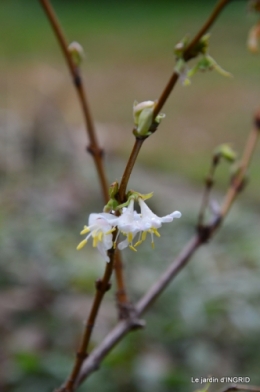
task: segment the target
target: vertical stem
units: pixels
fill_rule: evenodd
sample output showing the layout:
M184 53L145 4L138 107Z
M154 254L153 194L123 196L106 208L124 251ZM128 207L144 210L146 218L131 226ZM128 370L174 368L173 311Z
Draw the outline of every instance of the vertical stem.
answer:
M101 303L104 295L110 287L110 280L113 270L114 258L115 250L113 249L109 251L110 255L110 262L106 263L106 268L102 279L96 282L96 292L94 300L92 306L86 325L84 332L77 354L74 366L68 380L65 385L64 390L69 392L73 391L74 385L80 371L83 363L87 356L87 350L90 340L92 332L99 309Z
M219 162L219 157L214 156L212 160L208 175L205 180L205 186L200 209L198 217L198 228L200 228L203 224L204 223L205 213L209 203L209 198L212 187L214 183L214 177L217 166Z
M96 167L101 185L104 197L106 201L109 199L108 186L104 170L102 159L102 155L103 151L99 146L97 140L95 129L92 117L90 111L85 90L84 89L80 72L80 70L74 63L70 54L68 50L68 44L64 34L53 9L51 5L48 0L40 0L40 1L47 16L59 43L67 63L69 69L72 76L73 80L79 99L83 112L86 126L86 130L90 140L90 145L88 148L88 150L93 156Z
M93 121L89 107L85 90L83 84L79 68L74 64L71 56L68 50L68 43L52 7L48 0L40 0L46 14L57 38L67 63L69 69L73 79L74 85L76 89L83 112L87 133L90 140L90 144L87 149L89 153L91 153L93 157L101 186L105 203L107 203L109 199L108 186L102 159L103 155L103 151L99 146ZM115 272L119 293L125 292L125 296L118 296L118 302L120 297L125 303L129 303L126 295L122 263L121 255L118 251L116 254Z

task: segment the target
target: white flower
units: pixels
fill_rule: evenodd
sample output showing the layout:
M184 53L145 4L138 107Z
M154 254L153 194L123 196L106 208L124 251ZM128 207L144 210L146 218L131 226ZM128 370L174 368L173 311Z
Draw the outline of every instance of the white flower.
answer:
M143 230L141 224L140 226L141 216L135 211L134 210L134 199L131 199L127 208L123 208L123 210L122 215L118 218L117 225L119 232L121 232L128 237L123 241L118 244L118 248L121 250L129 246L132 250L136 251L136 250L133 245L133 240L137 233Z
M110 261L106 251L113 247L112 232L116 229L113 227L116 223L118 218L117 218L110 214L106 213L91 213L89 219L88 226L84 226L84 228L80 234L84 234L89 233L85 239L77 246L77 250L82 249L85 245L91 235L93 239L93 247L97 247L98 250L104 259L108 262Z
M142 198L137 198L141 209L141 214L138 214L134 209L134 199L131 199L128 207L123 209L123 213L118 219L117 224L119 232L122 232L127 238L123 241L118 244L118 248L122 250L128 246L133 250L136 251L135 247L142 243L146 238L147 232L151 234L152 244L154 248L154 241L153 236L155 235L161 237L157 229L161 227L163 223L171 222L175 218L180 218L182 214L178 211L174 212L161 218L154 214L149 207L145 203ZM139 238L137 242L133 245L133 240L139 232Z
M141 209L141 213L140 228L141 226L143 232L141 237L140 237L138 242L134 245L136 246L140 244L141 242L145 240L148 231L151 235L152 243L152 247L154 247L154 241L153 236L154 234L159 237L160 237L160 235L157 229L161 227L162 223L166 223L171 222L176 218L180 218L181 217L181 213L179 211L175 211L170 214L163 217L159 217L151 211L151 210L147 205L142 198L138 198L138 201Z
M135 247L142 243L146 239L147 233L151 233L152 247L154 247L154 235L161 237L157 229L161 227L163 223L172 222L174 218L181 218L181 212L177 211L163 217L159 217L153 213L143 200L144 196L138 198L138 202L142 213L137 213L134 208L135 197L130 198L128 207L122 209L122 214L118 217L108 213L90 213L88 225L84 227L80 234L84 234L88 233L87 237L77 246L78 250L84 247L90 237L93 237L93 246L97 248L104 259L108 262L110 261L106 252L113 247L115 248L119 234L121 233L127 238L118 244L118 248L121 250L129 246L130 249L136 251ZM112 233L116 230L118 230L114 243ZM139 232L138 240L133 246L133 240Z

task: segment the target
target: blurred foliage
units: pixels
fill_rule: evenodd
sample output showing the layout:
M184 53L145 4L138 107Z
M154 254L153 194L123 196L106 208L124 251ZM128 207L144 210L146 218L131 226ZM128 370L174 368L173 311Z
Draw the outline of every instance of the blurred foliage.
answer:
M102 273L105 264L90 245L80 252L74 250L80 239L79 232L87 220L88 213L102 210L102 200L91 157L85 154L86 137L82 125L82 117L59 49L38 2L9 0L0 4L1 41L0 82L0 183L1 187L0 236L1 255L0 274L0 327L2 342L0 376L0 389L4 392L49 391L58 386L68 374L94 291L94 282ZM253 384L260 384L259 365L260 294L259 193L258 153L252 165L250 186L212 243L202 249L145 316L147 328L129 335L107 358L99 371L92 375L88 381L90 390L153 392L184 391L197 389L190 381L192 377L249 376ZM250 116L259 103L259 58L246 54L245 43L248 29L255 20L253 16L245 16L245 2L232 2L212 31L212 53L236 78L231 82L213 74L198 75L187 90L178 86L164 109L167 116L159 132L148 140L140 156L141 164L134 169L130 187L144 193L155 191L149 205L161 216L178 208L184 214L181 220L164 226L152 252L148 239L133 257L130 249L123 252L130 297L136 301L152 284L193 233L202 194L202 180L207 173L212 149L220 143L231 142L237 150L241 149L250 127ZM133 141L131 112L134 99L155 99L173 69L173 46L188 32L194 32L209 13L214 2L142 2L70 2L52 1L69 37L82 43L87 53L84 69L90 100L97 123L98 134L107 152L105 160L110 182L120 178ZM114 294L115 283L104 300L93 337L92 348L102 340L115 323ZM217 178L217 185L227 186L227 170L224 164ZM220 202L222 196L218 187L213 197Z

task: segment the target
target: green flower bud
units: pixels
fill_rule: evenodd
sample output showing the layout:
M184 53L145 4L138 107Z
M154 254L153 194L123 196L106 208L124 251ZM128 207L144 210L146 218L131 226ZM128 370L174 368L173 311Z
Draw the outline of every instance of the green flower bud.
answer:
M133 113L135 128L135 135L138 136L148 136L152 133L149 131L153 121L153 113L156 103L155 101L146 101L139 103L135 100L133 108ZM158 125L165 116L163 113L159 113L155 120L155 121Z
M112 183L109 188L109 195L112 199L113 198L117 195L119 189L119 185L117 181L116 181Z
M75 66L80 66L80 65L85 57L83 48L82 47L79 43L74 41L68 46L68 50L72 58L73 62Z
M206 54L208 52L209 46L209 42L210 34L208 33L203 36L195 47L195 49L197 53Z
M189 37L187 36L185 36L180 42L176 44L174 49L174 53L177 59L179 59L183 57L183 54L188 45L189 41Z
M236 160L237 156L236 152L233 150L229 144L223 144L219 146L214 150L214 157L220 157L226 160L227 162L232 163Z

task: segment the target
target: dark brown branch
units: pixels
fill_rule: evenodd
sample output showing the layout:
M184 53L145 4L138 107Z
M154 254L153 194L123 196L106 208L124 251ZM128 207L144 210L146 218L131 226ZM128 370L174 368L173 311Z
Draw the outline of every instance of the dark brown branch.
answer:
M192 238L192 239L170 266L142 298L138 303L136 307L136 314L139 318L154 301L157 298L170 282L180 271L186 264L191 256L200 245L200 241L197 235ZM132 320L124 320L119 323L106 337L100 345L95 349L92 352L83 365L82 370L76 384L77 385L81 384L85 378L87 378L93 371L97 370L101 362L111 350L133 327Z
M82 109L85 121L86 129L90 141L90 145L86 149L93 157L97 171L105 203L109 201L108 184L103 164L103 151L99 146L94 125L82 80L79 67L74 64L72 57L68 49L68 43L53 9L48 0L40 0L43 8L56 36L65 58L73 80ZM123 273L123 268L120 251L116 251L115 263L110 263L109 267L107 266L103 279L105 279L107 271L108 269L112 274L111 265L114 265L118 289L117 294L117 300L118 306L125 307L129 306L129 303L126 292ZM76 374L79 370L85 354L80 354L85 350L80 350L74 368ZM99 310L99 306L105 292L103 294L98 296L99 305L93 308ZM91 317L94 325L95 319L97 315L97 310ZM87 328L91 334L90 328ZM87 341L90 339L85 337ZM121 316L120 311L118 316ZM93 320L93 315L95 315Z
M124 172L122 178L119 189L119 200L122 204L125 200L125 195L128 182L133 168L137 158L140 150L145 139L140 139L136 138L135 143L134 145L130 156Z
M210 16L186 49L184 54L184 58L189 59L192 51L194 47L213 24L221 12L230 0L219 0L211 15ZM127 163L124 174L123 174L119 189L119 197L121 202L123 202L128 182L134 165L144 140L140 144L136 141L133 147L131 155ZM178 80L179 76L177 72L174 71L166 86L158 100L156 105L154 109L153 118L155 119L165 104Z
M65 385L58 390L63 391L70 392L74 390L74 385L80 371L83 363L85 359L88 355L87 350L98 313L100 305L105 294L111 287L110 280L113 270L114 258L115 252L112 248L108 253L110 258L110 262L106 263L105 271L102 279L96 281L96 291L95 295L89 315L84 332L76 357L74 366L72 371Z
M105 174L103 164L102 157L103 153L101 148L99 147L97 139L94 125L87 100L87 96L84 88L81 76L79 67L74 64L72 57L68 49L68 43L63 32L58 20L52 7L48 0L39 0L53 29L63 53L65 58L72 77L77 92L84 116L86 126L86 130L90 140L90 145L87 150L92 153L96 167L101 185L105 201L107 202L109 198L108 189L108 185Z
M214 184L214 178L215 172L220 160L218 156L213 156L208 175L207 176L205 180L205 186L200 209L198 217L198 228L199 228L204 225L205 213L207 208L209 204L209 200L210 194L212 187Z
M260 115L257 113L255 117L255 126L248 138L244 151L242 162L242 170L235 179L236 187L231 184L228 190L222 206L220 215L208 226L202 236L199 232L193 237L167 269L148 291L139 301L136 306L136 316L140 317L166 288L168 285L184 267L189 261L199 247L212 238L227 215L231 206L240 190L240 188L244 180L244 176L252 157L258 140L260 120ZM131 320L126 320L120 322L106 337L103 341L91 354L84 363L78 379L76 385L80 385L91 373L98 369L101 362L113 348L132 328ZM232 190L232 197L229 195Z
M190 43L187 48L185 52L184 57L187 61L194 47L200 40L213 24L221 12L224 8L231 0L219 0L215 8L210 16L206 22L202 27L197 34Z

